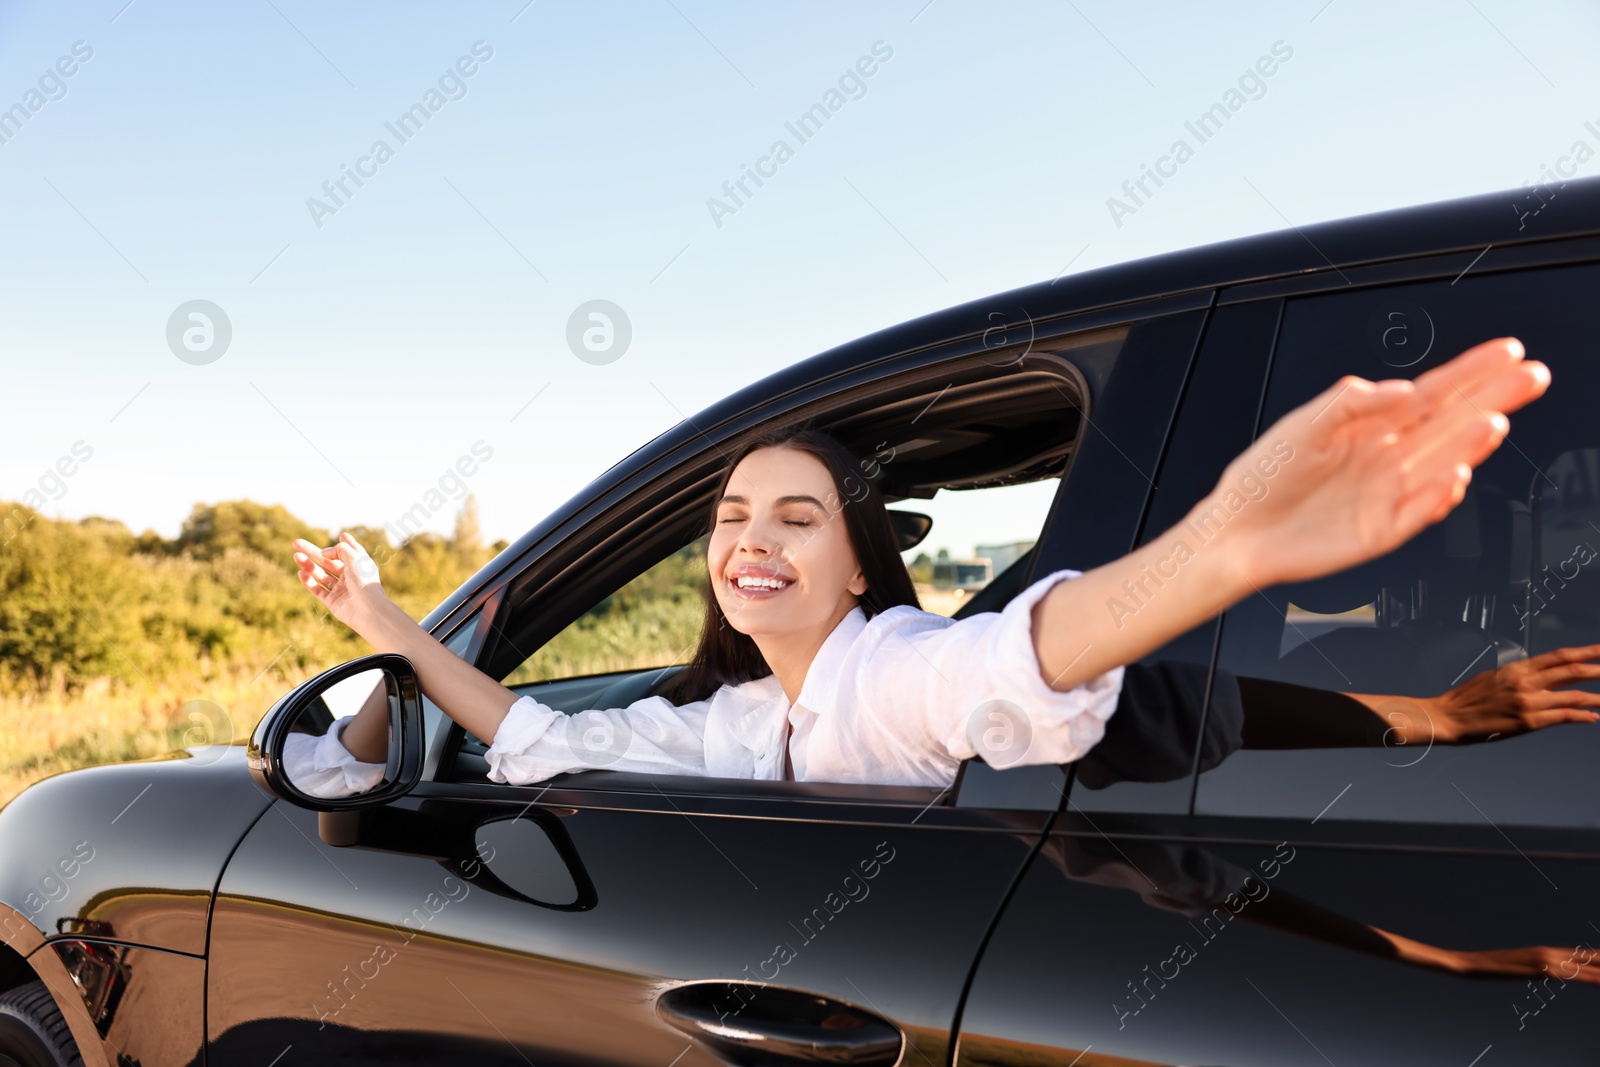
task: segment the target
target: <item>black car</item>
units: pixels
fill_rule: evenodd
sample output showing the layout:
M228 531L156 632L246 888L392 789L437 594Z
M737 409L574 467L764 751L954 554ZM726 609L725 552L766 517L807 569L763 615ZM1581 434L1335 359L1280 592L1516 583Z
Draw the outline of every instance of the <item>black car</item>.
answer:
M1076 765L1004 769L971 760L949 790L641 775L595 768L528 787L490 782L483 746L421 697L404 659L369 656L285 695L247 746L196 747L168 758L75 771L33 785L0 813L0 1062L117 1064L476 1063L682 1067L832 1063L914 1067L1170 1064L1592 1064L1600 1061L1599 995L1577 977L1600 946L1600 725L1569 724L1462 745L1420 730L1435 699L1483 671L1600 639L1600 363L1593 354L1600 297L1600 178L1431 205L1248 238L1061 278L912 320L830 350L742 390L642 447L517 541L428 616L425 627L491 676L566 712L627 705L661 686L686 649L649 645L651 573L689 557L730 441L771 420L810 417L850 446L889 500L909 556L945 523L978 530L990 515L1031 515L1029 538L995 520L995 544L951 545L954 558L990 560L992 581L948 598L956 614L997 610L1035 575L1107 563L1177 524L1259 431L1342 376L1410 377L1485 339L1513 335L1553 371L1553 389L1520 414L1456 511L1387 557L1318 581L1266 589L1131 667L1102 745ZM386 686L393 740L384 783L354 797L296 794L277 761L290 733L331 722L334 687L359 676ZM611 673L570 677L552 648L619 611L645 634ZM1348 693L1385 695L1386 705L1347 730Z

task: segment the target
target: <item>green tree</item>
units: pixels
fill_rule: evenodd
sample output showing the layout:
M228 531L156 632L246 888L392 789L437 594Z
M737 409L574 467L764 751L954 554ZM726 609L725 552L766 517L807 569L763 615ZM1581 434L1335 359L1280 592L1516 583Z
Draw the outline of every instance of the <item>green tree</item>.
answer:
M294 567L289 545L294 538L304 538L320 545L331 544L327 530L310 526L294 516L282 505L261 505L247 499L195 505L172 545L172 550L203 560L215 559L230 548L247 548L290 569Z

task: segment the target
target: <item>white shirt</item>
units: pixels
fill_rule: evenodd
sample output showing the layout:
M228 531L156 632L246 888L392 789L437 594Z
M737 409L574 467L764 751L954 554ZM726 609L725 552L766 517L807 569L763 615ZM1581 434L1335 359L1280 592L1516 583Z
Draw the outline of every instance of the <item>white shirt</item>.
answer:
M784 780L783 744L786 724L795 780L945 787L953 782L961 762L981 752L996 767L1074 762L1099 742L1121 692L1124 668L1116 667L1067 692L1046 685L1032 643L1031 608L1055 583L1082 574L1064 568L1024 588L1001 612L985 612L957 620L901 604L869 618L859 606L848 612L822 644L792 705L774 675L722 687L707 699L678 706L656 695L624 707L567 714L524 695L511 706L486 753L492 781L523 785L569 771L593 769L767 780ZM339 769L351 784L381 778L380 764L357 764L332 733L316 747L316 772L329 778ZM293 780L300 780L286 753L286 769Z
M342 744L342 733L354 717L336 719L324 735L316 735L292 731L285 740L283 755L284 771L297 788L315 797L337 797L370 790L381 782L386 764L359 762Z

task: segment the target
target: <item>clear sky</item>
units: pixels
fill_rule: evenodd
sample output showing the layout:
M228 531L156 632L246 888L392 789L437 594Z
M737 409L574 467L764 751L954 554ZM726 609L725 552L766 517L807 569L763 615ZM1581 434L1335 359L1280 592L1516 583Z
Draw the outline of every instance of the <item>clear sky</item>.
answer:
M716 3L706 0L326 5L305 0L6 2L0 5L0 109L0 178L5 234L0 262L1 500L47 483L47 515L105 515L171 535L195 502L245 497L282 504L316 525L384 524L411 508L475 445L492 453L469 480L487 537L515 537L624 455L720 397L777 369L866 332L1019 285L1249 233L1522 185L1600 121L1600 15L1592 4L1459 0L1214 3ZM632 326L628 349L608 362L579 359L568 342L568 320L591 299L617 304ZM1196 148L1152 198L1116 219L1107 202L1183 136ZM232 331L225 352L183 310L169 344L169 319L196 299L220 307ZM1201 145L1184 125L1242 85L1242 107ZM93 455L58 485L45 474L81 440ZM837 109L803 141L785 124L829 102ZM722 189L749 167L770 175L733 200ZM424 120L390 129L416 103ZM433 524L449 530L454 503Z

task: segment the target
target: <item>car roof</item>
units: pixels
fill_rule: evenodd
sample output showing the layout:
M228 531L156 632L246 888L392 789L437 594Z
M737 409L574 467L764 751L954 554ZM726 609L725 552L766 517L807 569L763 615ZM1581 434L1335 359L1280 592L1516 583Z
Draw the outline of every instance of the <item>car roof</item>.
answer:
M1161 298L1436 254L1482 251L1486 247L1600 234L1600 179L1598 175L1539 190L1548 207L1533 215L1541 202L1529 189L1504 190L1276 230L1127 261L1028 285L921 316L852 340L786 367L715 403L651 443L670 448L763 401L885 357L965 336L980 335L995 325L994 313L1016 312L1010 322L1047 320ZM649 445L639 453L659 454Z

